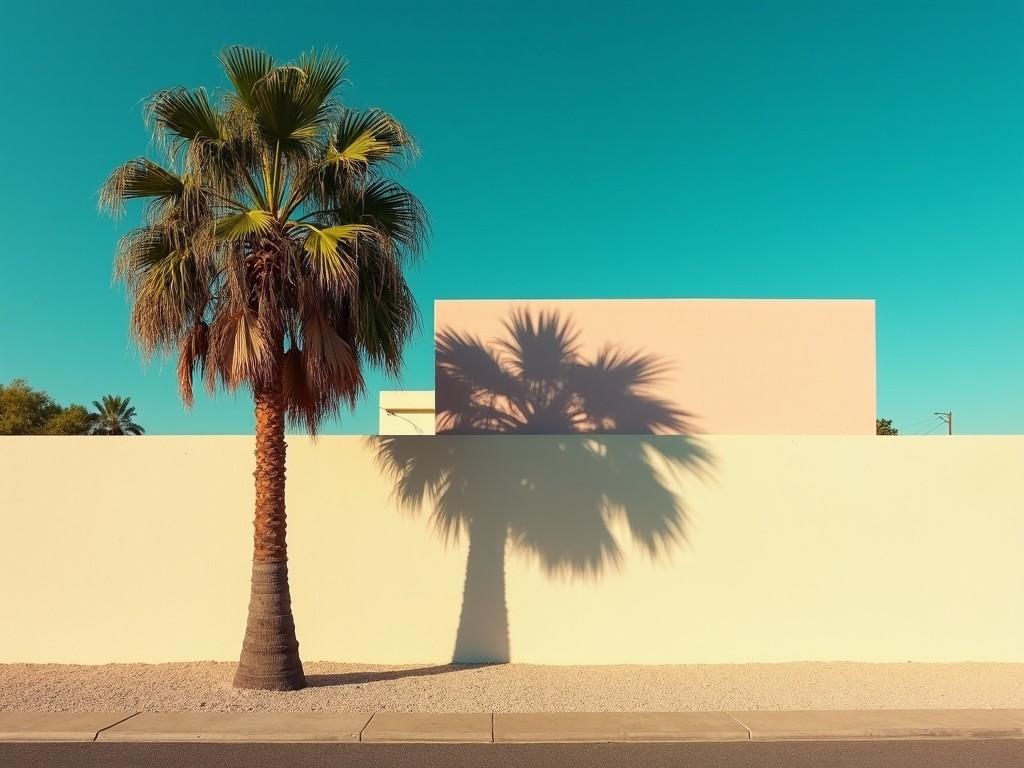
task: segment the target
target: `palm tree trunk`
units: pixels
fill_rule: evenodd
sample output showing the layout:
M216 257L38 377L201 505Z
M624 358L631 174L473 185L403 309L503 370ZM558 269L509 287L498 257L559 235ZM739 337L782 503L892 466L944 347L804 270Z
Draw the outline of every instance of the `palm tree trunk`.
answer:
M254 548L250 599L246 631L233 685L238 688L273 690L296 690L305 687L306 683L299 654L292 613L288 580L286 537L284 408L279 368L268 382L254 387L256 427L256 444Z
M463 600L452 661L463 663L504 663L510 661L509 632L505 585L505 553L508 530L506 525L490 520L474 520L469 527L469 546Z

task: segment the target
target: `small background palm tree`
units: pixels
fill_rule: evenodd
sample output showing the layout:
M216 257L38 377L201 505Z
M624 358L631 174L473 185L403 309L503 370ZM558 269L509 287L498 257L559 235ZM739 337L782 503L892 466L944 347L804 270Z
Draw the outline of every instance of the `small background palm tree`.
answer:
M612 529L623 521L633 539L652 559L666 555L686 538L686 508L669 485L669 476L685 472L704 473L711 465L711 456L699 441L687 435L691 430L689 415L648 393L666 369L655 357L606 347L590 360L582 356L573 324L553 314L515 313L506 323L507 337L492 344L447 329L437 337L438 437L379 437L378 461L394 478L399 503L414 513L429 507L431 526L446 543L468 536L469 546L463 601L452 659L461 662L503 662L511 659L504 575L506 546L536 560L551 577L594 578L619 565L623 555Z
M101 401L93 401L92 405L95 410L89 414L89 422L88 435L141 435L145 432L144 428L135 422L136 410L134 406L130 406L130 398L111 395L105 395Z

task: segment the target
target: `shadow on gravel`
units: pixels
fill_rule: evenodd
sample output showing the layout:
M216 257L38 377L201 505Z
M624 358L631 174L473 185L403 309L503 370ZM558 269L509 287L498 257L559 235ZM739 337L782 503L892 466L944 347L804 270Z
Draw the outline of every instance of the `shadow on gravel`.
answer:
M394 680L412 677L419 677L470 671L500 665L492 663L483 663L479 664L448 664L406 669L328 674L306 674L307 687L317 687L353 685Z

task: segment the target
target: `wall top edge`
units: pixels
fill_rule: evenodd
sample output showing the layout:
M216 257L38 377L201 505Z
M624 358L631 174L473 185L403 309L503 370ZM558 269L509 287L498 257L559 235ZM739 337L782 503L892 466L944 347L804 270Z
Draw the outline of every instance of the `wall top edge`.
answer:
M515 297L491 298L435 298L433 304L475 303L501 303L516 302L541 303L659 303L760 303L843 303L848 304L859 303L876 304L876 298L831 298L825 297L809 298L721 297L656 297L646 298L596 297L574 298L543 298Z
M496 434L464 435L454 434L405 436L420 439L442 438L526 440L544 438L614 439L645 438L666 439L682 437L697 440L755 440L769 441L792 440L841 440L876 441L882 444L933 441L963 442L989 440L1024 442L1024 434L901 435L894 437L868 434L776 433L710 433L651 435L613 433L573 434L536 434L506 435ZM0 443L43 443L53 441L94 441L96 445L135 444L142 442L198 440L255 440L252 434L179 434L161 435L149 434L142 436L28 436L0 436ZM382 435L320 434L314 439L305 434L289 433L285 436L289 440L308 440L314 442L329 442L339 440L364 440Z

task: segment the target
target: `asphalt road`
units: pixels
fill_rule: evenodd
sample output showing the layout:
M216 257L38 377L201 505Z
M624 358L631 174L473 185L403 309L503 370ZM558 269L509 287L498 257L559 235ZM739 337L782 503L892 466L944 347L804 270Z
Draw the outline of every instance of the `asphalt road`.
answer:
M919 768L1022 768L1024 764L1024 740L800 742L775 743L753 742L646 744L393 744L94 744L0 744L0 765L4 768L34 768L44 766L116 768L123 766L210 768L349 768L432 768L492 767L497 768L598 768L661 767L682 768Z

